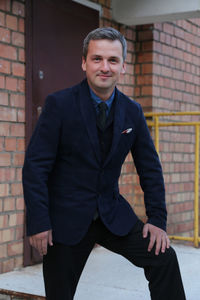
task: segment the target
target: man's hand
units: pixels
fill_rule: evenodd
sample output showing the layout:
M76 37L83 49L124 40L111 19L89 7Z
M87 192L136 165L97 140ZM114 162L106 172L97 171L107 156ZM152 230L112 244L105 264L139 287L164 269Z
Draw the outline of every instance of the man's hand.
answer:
M150 241L148 247L148 249L149 253L152 249L155 243L156 243L155 254L158 255L159 255L160 250L163 254L165 252L166 248L169 248L170 246L170 241L165 231L151 224L148 224L148 223L144 225L143 232L143 237L146 238L148 234L149 231L150 235Z
M42 256L47 254L47 245L53 246L52 237L52 230L50 230L48 231L42 232L34 235L29 238L29 239L31 246L32 246L37 249L40 255Z

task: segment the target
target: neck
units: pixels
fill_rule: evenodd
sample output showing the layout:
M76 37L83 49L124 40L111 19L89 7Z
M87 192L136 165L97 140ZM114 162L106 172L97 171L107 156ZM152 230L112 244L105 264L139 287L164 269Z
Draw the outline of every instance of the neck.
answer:
M96 89L89 84L89 85L92 90L102 101L107 101L105 100L109 99L112 94L114 90L114 88L111 90L107 91L106 89L104 90L101 89L101 90Z

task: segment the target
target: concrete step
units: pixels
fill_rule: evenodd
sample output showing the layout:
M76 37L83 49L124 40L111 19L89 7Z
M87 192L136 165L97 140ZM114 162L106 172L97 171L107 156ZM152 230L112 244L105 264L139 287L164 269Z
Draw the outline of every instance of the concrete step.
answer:
M107 250L101 247L97 247L92 251L81 277L74 300L98 300L102 299L109 300L150 300L150 297L148 289L148 283L145 279L143 270L134 266L122 257ZM36 265L31 267L27 267L22 269L0 275L0 300L44 300L45 298L44 286L43 282L42 269L42 265ZM186 300L195 300L199 299L200 265L200 250L190 246L173 245L177 253L179 261L186 293Z

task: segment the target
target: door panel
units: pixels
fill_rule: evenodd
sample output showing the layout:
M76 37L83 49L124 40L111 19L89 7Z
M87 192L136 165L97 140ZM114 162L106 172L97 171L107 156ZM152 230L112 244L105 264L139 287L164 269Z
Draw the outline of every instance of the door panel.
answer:
M84 78L84 74L81 68L82 46L83 40L88 32L99 26L99 15L97 11L69 0L32 0L27 4L26 33L27 36L26 41L26 58L27 65L26 70L27 74L26 97L26 106L27 110L26 115L26 139L28 143L47 95L57 90L66 88L78 83ZM27 238L25 238L24 257L24 264L29 265L40 261L41 259L35 250L30 248Z

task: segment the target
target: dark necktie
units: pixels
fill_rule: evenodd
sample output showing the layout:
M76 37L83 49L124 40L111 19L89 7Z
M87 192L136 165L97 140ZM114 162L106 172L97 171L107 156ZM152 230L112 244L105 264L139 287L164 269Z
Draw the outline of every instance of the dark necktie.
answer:
M106 117L106 112L108 108L107 104L105 102L101 102L98 106L99 110L98 117L98 124L101 130L105 130L106 125L106 121L107 115Z

